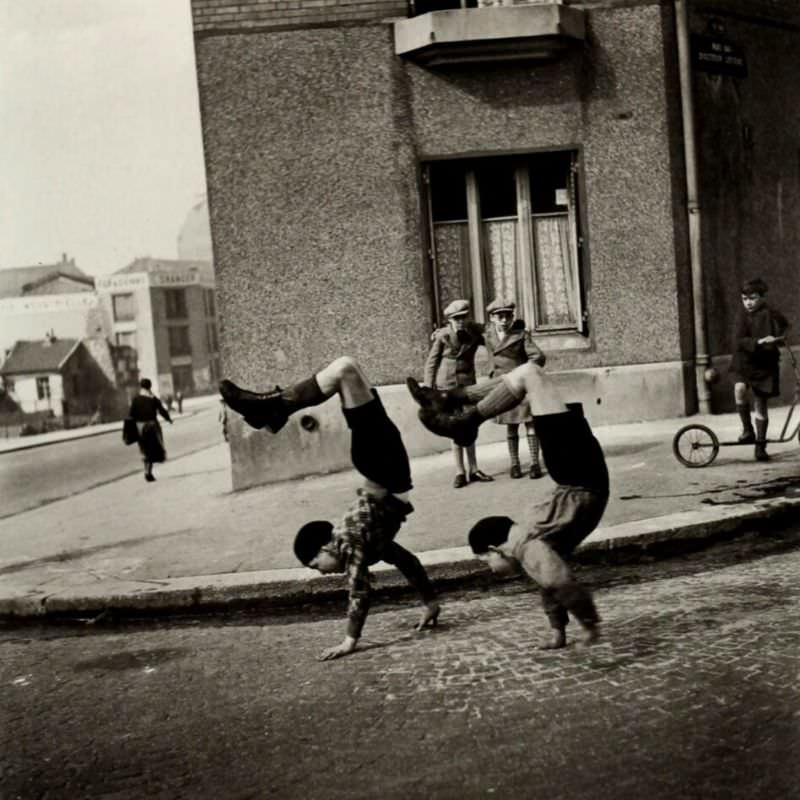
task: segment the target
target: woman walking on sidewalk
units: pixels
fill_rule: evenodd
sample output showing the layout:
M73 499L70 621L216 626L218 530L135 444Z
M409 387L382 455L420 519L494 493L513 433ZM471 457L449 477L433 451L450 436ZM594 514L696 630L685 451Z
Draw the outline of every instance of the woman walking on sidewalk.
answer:
M172 420L169 413L159 399L152 392L152 384L149 379L145 378L140 381L140 394L133 399L128 416L136 422L139 448L143 458L145 471L145 481L150 482L157 480L153 474L153 463L163 463L166 459L166 453L163 440L163 433L157 418L158 413L172 425Z

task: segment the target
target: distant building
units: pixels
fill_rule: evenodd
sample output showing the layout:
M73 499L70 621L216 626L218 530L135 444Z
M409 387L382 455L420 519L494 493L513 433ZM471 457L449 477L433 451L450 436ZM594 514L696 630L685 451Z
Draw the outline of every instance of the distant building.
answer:
M98 298L94 291L94 279L75 266L75 260L63 254L60 262L0 270L0 361L16 340L40 340L52 329L61 337L76 339L102 334L102 320L98 314Z
M71 338L59 339L52 333L43 339L34 341L22 340L15 342L0 369L5 390L25 414L48 413L57 418L72 418L84 422L95 415L102 419L120 419L128 402L124 384L130 384L135 376L130 359L115 359L115 354L107 341L101 337L83 340Z
M210 261L139 258L113 275L96 278L96 286L104 316L114 345L131 347L137 352L139 375L152 379L156 393L163 396L181 391L184 395L211 390L219 378L219 356L213 270Z

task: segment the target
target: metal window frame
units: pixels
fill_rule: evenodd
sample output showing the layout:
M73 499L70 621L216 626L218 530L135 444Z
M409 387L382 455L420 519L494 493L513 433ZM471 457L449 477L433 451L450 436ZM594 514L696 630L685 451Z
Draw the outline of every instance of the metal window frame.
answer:
M523 317L535 333L548 334L568 333L586 335L586 313L583 300L587 277L583 275L581 253L583 241L578 229L583 225L578 195L578 178L580 159L580 147L559 148L497 153L467 154L438 159L431 158L421 165L425 197L428 263L434 295L435 323L441 325L440 289L432 207L432 187L430 175L430 163L442 160L476 161L483 158L539 155L549 153L570 152L570 164L567 185L567 217L569 248L569 266L574 286L575 323L570 325L541 325L538 320L538 285L532 219L530 185L532 173L528 164L519 165L515 170L517 202L517 231L520 256L516 275L522 296L520 306ZM473 308L473 318L480 322L485 322L486 289L488 281L480 214L480 199L475 170L467 166L465 170L470 258L462 277Z

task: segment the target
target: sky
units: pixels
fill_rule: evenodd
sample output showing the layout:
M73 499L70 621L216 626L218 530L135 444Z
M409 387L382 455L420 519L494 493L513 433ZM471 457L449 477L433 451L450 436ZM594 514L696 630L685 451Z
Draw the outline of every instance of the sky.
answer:
M177 235L189 210L206 193L189 0L0 0L0 269L59 261L63 252L91 276L114 272L141 256L177 258Z

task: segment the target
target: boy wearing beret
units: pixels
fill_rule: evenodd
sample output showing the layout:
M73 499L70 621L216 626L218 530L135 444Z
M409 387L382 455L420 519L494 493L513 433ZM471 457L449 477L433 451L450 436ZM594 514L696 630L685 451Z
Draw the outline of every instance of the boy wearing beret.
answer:
M351 457L354 468L365 478L364 486L357 491L357 498L336 527L327 521L317 520L307 523L297 533L294 545L295 554L304 565L324 573L344 572L347 576L349 595L346 636L340 644L322 652L322 660L338 658L355 650L369 609L370 593L369 566L381 560L394 565L420 593L424 607L417 629L436 624L440 608L426 572L417 558L393 540L413 508L408 498L412 485L409 460L400 433L387 414L378 395L355 360L346 356L335 360L315 375L282 390L278 386L273 392L257 393L243 389L226 379L220 383L220 392L226 404L241 415L250 426L276 433L284 426L290 415L302 409L320 404L336 393L340 396L344 416L351 431Z
M550 649L565 647L568 616L574 617L585 631L585 641L591 643L597 639L599 618L590 592L576 580L564 559L598 526L609 497L609 478L603 452L583 415L581 404L565 404L551 378L537 364L527 362L501 377L486 383L442 393L419 386L412 378L408 380L409 389L421 407L419 417L428 430L463 444L474 441L482 422L514 407L524 399L528 401L549 473L557 486L549 499L532 507L515 521L505 516L484 517L469 532L469 542L474 552L486 558L489 566L495 573L510 574L522 570L539 585L544 609L552 629L552 636L543 646Z
M492 363L491 377L497 377L507 373L516 367L529 361L543 367L547 358L535 343L523 320L515 318L515 301L505 298L496 298L487 308L490 319L484 338ZM539 458L539 443L535 431L529 404L524 400L514 408L495 417L493 423L506 426L506 438L510 461L510 478L517 479L522 477L519 455L519 424L524 422L531 461L529 476L533 479L541 478L542 474Z
M476 380L475 359L477 348L484 344L483 327L469 319L470 305L466 299L456 299L443 310L448 324L434 332L430 349L424 369L424 383L431 388L446 389L474 384ZM474 443L464 448L454 443L452 449L456 470L453 486L457 489L474 482L489 482L494 479L478 468L476 452ZM467 454L468 474L464 470L464 450Z

